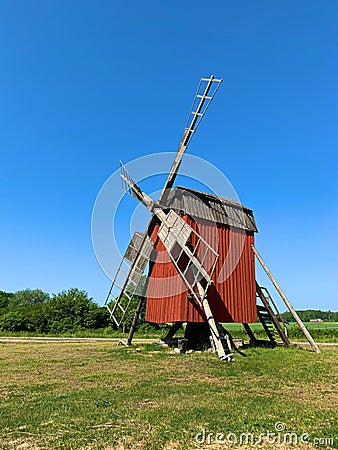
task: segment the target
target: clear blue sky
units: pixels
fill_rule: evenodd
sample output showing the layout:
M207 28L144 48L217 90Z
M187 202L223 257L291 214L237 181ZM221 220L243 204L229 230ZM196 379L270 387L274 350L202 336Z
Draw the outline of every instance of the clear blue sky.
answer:
M0 289L11 291L27 288L40 288L51 293L72 287L86 290L99 304L104 301L110 282L100 269L92 249L90 228L93 203L103 183L117 168L120 157L127 162L143 155L161 151L176 151L199 76L213 73L225 80L189 149L189 153L204 158L219 167L231 181L244 204L253 209L260 232L257 236L257 246L296 308L317 308L337 310L338 224L337 153L338 1L291 0L154 2L74 1L0 1L0 93L1 231L0 235L1 255Z

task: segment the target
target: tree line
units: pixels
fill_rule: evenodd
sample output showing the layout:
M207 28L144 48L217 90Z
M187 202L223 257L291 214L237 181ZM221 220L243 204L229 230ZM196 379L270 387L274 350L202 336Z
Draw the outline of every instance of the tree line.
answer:
M297 312L300 318L303 322L309 322L310 320L321 319L324 321L331 322L338 322L338 312L327 311L317 310L307 309L309 310L305 310L297 311ZM295 320L292 315L289 311L287 311L281 314L284 320L288 322L295 322Z
M106 308L100 306L84 291L73 288L51 295L39 289L32 290L28 289L18 291L14 293L0 291L0 332L29 332L45 334L55 334L71 332L77 332L83 330L114 329L113 324ZM315 310L297 311L302 321L307 322L313 319L322 319L323 321L338 322L338 312ZM136 295L125 317L122 330L127 331L131 324L136 306L140 295ZM143 305L138 322L139 329L146 331L161 328L161 326L145 323L145 309ZM282 317L289 322L295 322L290 312L283 312Z
M51 295L39 289L27 289L18 291L14 293L0 290L0 332L27 332L47 334L76 333L87 330L103 330L106 335L118 328L112 320L106 307L99 306L85 291L76 288L72 288L56 294ZM142 278L121 325L121 332L127 332L131 325L136 307L139 301L145 278ZM156 324L145 323L145 304L140 311L136 329L144 333L166 327Z
M106 327L110 325L110 318L106 307L101 307L90 298L86 292L73 288L51 296L47 293L39 289L31 290L32 289L21 290L14 293L8 292L0 291L0 331L16 332L17 331L26 331L40 333L50 333L54 334L84 329L97 329Z

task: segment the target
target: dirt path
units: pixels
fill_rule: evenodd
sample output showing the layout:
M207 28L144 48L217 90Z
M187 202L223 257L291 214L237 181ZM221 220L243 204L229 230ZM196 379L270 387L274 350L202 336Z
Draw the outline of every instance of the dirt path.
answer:
M45 337L0 337L0 342L13 342L17 343L34 342L81 342L100 342L104 341L111 342L119 342L122 338L87 338L65 337L49 337L43 336ZM132 343L152 343L154 342L159 338L135 338ZM316 342L317 346L330 347L338 347L338 343L328 343ZM306 342L292 342L292 344L301 346L305 345L307 346L310 344Z
M123 338L87 338L65 337L0 337L0 342L13 342L17 343L32 342L75 342L105 342L103 341L112 342L119 342ZM133 339L133 343L150 343L154 342L158 338L151 338L153 339L145 338L144 339L138 338ZM127 339L123 339L124 342Z

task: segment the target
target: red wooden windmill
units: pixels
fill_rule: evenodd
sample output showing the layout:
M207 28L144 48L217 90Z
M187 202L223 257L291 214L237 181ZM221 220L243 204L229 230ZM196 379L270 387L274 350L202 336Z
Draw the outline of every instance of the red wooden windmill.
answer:
M281 317L268 291L256 282L255 271L255 254L314 349L318 348L260 256L254 246L254 234L257 230L252 210L233 200L179 186L172 189L184 154L193 135L223 80L211 77L201 78L176 156L157 202L151 199L134 181L121 164L121 175L125 190L142 203L152 213L152 217L144 233L135 233L120 264L106 301L106 305L116 326L121 326L133 299L139 292L139 285L144 271L148 266L148 277L135 312L127 343L131 344L136 324L143 302L146 301L146 321L158 323L173 323L172 328L165 339L171 340L181 324L186 323L186 337L189 345L199 342L205 343L204 336L208 338L221 359L229 360L231 356L231 338L221 324L227 322L242 322L253 344L259 344L249 324L260 320L266 332L271 346L276 344L275 332L286 346L290 344L284 329ZM257 297L261 303L257 306Z

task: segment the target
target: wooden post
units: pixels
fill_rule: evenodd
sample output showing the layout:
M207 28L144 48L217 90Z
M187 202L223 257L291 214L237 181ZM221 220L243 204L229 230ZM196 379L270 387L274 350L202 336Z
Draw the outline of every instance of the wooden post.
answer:
M137 323L142 306L145 301L148 283L149 278L147 277L143 286L140 297L134 316L129 333L127 341L127 346L130 346L132 343L133 336L135 332Z
M255 255L263 268L276 289L299 326L306 337L312 348L314 352L319 353L320 351L309 332L303 323L295 310L277 282L268 268L264 262L261 256L253 244L252 249Z
M130 346L132 343L133 336L135 331L139 315L144 301L144 297L141 296L138 303L133 319L131 327L129 331L129 333L127 341L127 346Z
M184 322L175 322L171 327L170 329L166 335L162 340L165 341L167 339L172 339L176 333L181 327L183 323Z
M248 323L243 323L243 325L250 339L250 343L254 344L257 340L255 336Z

